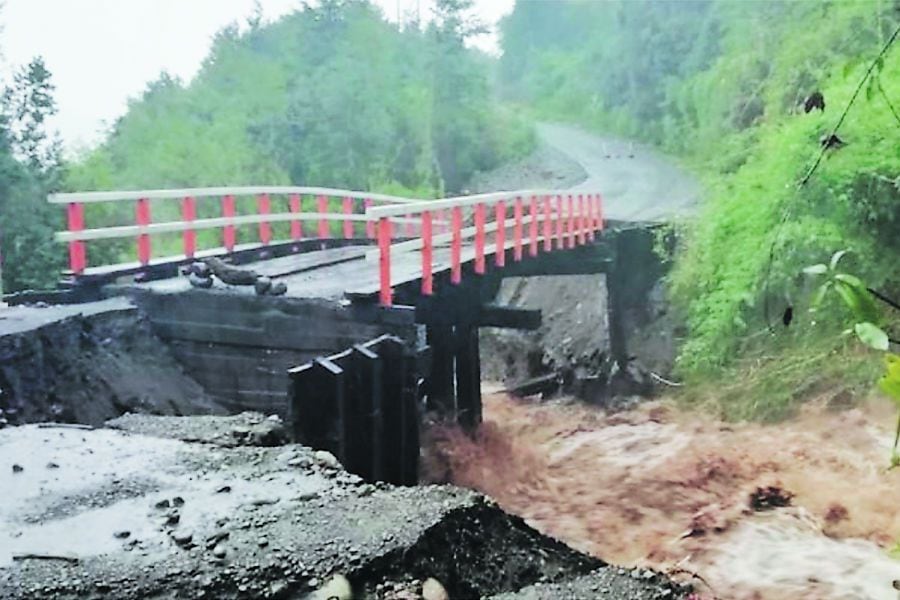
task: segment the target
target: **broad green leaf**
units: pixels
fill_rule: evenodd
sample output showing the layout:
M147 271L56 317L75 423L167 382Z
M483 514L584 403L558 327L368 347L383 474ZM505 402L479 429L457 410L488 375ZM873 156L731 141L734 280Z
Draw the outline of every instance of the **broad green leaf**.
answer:
M834 285L832 281L827 281L821 285L814 296L810 309L811 312L815 312L820 308L826 297L829 291Z
M859 339L867 345L875 349L880 350L887 351L889 347L889 339L887 334L880 328L869 322L862 322L855 325L854 329Z
M843 257L847 254L848 250L841 250L834 253L831 259L830 264L830 270L834 271L837 267L838 264Z
M834 276L836 290L859 321L865 321L874 322L878 320L878 313L877 308L871 295L865 285L856 277L848 274L840 273Z
M809 266L803 269L803 272L809 275L820 275L826 273L828 270L828 266L822 263Z

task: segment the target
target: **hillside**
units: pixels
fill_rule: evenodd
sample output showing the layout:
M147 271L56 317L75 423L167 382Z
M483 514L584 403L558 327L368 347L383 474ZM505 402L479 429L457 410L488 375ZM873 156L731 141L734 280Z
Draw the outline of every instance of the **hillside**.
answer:
M836 377L850 384L871 384L872 359L837 334L847 326L847 315L838 302L827 304L814 319L806 315L813 284L801 275L805 266L826 261L836 250L851 250L842 266L885 294L896 298L900 289L900 113L900 51L891 47L875 62L900 23L900 13L891 2L713 2L519 3L502 25L504 55L500 68L506 97L531 106L539 116L571 121L596 130L640 138L679 156L706 184L706 202L698 218L685 226L672 280L672 296L684 312L689 328L679 359L682 375L695 379L718 378L730 368L743 375L720 392L722 408L733 416L777 417L789 410L798 397ZM845 145L821 151L819 139L831 133L847 106L851 106L836 135ZM824 97L824 110L804 111L804 101L818 92ZM781 324L789 306L796 317L788 328ZM835 363L833 351L848 360ZM728 395L742 399L730 405ZM822 153L822 160L804 183Z

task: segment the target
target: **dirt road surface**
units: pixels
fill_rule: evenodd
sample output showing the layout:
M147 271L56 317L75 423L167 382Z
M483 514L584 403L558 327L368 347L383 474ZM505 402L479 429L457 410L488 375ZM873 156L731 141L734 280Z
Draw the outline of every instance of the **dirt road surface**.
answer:
M572 186L573 191L600 191L603 196L605 216L609 219L628 221L660 221L689 216L695 212L701 193L700 184L672 160L641 144L613 137L595 135L567 125L542 123L537 126L538 136L543 143L566 156L584 171L585 180Z

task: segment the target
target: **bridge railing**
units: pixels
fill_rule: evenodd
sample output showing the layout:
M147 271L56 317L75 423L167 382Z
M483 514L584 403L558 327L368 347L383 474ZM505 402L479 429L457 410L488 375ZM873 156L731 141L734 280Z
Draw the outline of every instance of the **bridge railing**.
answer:
M331 222L341 222L340 235L350 240L359 234L375 239L375 226L364 210L377 205L403 205L416 203L420 200L381 194L314 187L275 186L223 187L158 190L63 193L49 195L48 202L66 206L68 230L56 233L55 240L69 244L69 268L74 275L82 275L88 265L86 243L94 240L134 238L139 265L149 265L153 256L152 235L181 232L184 258L193 258L197 253L197 231L221 229L221 246L227 253L236 250L238 226L256 225L258 245L265 246L272 243L272 224L282 222L290 223L290 241L313 238L326 239L332 237ZM95 203L132 203L134 207L134 224L86 228L85 205ZM151 201L168 200L180 202L181 220L153 222L151 214ZM415 235L417 222L401 210L393 220L404 228L397 233L408 237ZM220 216L209 218L197 218L197 206L200 201L218 201ZM255 214L237 214L237 201L255 197ZM272 211L275 198L287 198L287 211ZM302 224L310 221L316 224L315 236L306 236ZM314 198L314 211L303 211L303 198Z
M487 256L492 256L497 268L505 265L508 250L512 248L512 261L521 261L526 248L530 257L556 249L573 248L591 241L604 226L602 196L598 193L544 190L524 190L465 196L393 206L373 206L366 209L366 216L377 223L377 250L366 258L379 257L379 300L383 306L391 306L393 299L391 276L392 256L412 252L421 252L421 291L425 296L434 294L434 247L450 243L450 284L460 284L462 276L462 264L472 259L475 274L485 273ZM421 235L414 239L393 243L393 219L400 215L419 220ZM444 224L449 211L450 232L435 233L434 223L436 215Z

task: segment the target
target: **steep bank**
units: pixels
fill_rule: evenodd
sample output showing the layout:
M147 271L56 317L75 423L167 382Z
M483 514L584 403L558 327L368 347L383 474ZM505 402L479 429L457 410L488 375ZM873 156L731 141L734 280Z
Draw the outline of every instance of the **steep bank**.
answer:
M224 409L211 399L197 383L187 376L160 339L153 334L149 324L129 301L122 298L77 305L39 306L18 306L0 311L0 416L13 424L52 421L97 425L127 412L137 412L165 415L201 414L224 414Z

